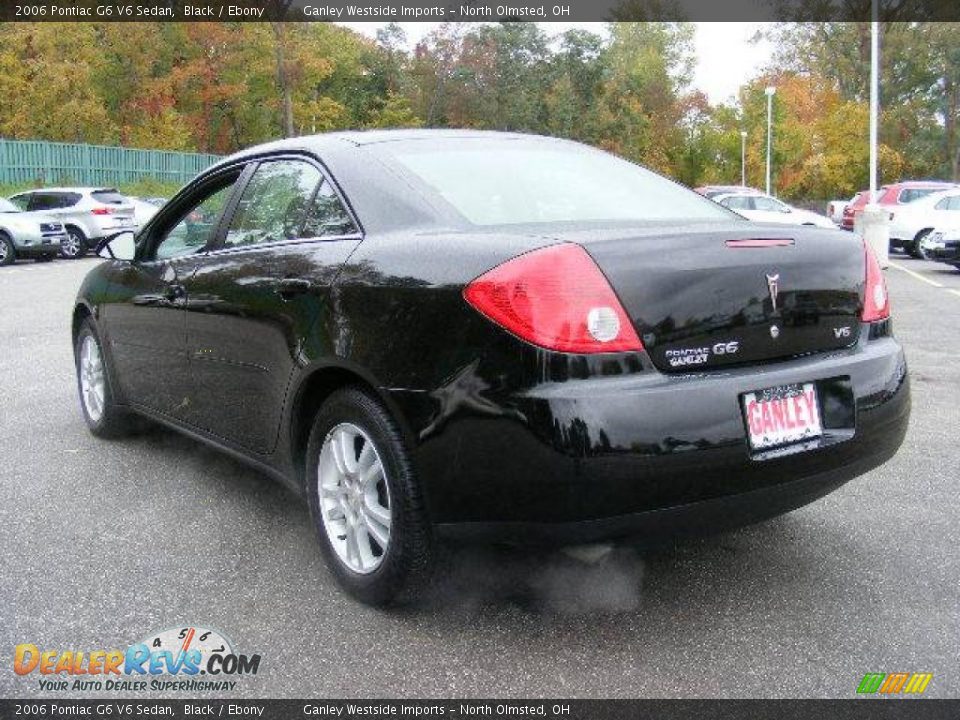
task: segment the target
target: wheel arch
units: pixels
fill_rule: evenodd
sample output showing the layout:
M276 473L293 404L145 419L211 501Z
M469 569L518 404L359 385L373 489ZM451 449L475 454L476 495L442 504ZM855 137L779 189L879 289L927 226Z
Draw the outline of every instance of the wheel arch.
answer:
M82 324L87 318L92 318L95 316L89 306L82 302L80 302L75 305L72 316L71 327L71 332L72 344L76 345L76 340Z
M325 364L312 369L303 376L293 393L288 420L290 457L296 472L298 483L302 489L304 480L305 454L314 418L325 400L339 389L350 386L359 387L381 402L400 429L408 448L414 448L414 437L409 425L398 407L376 381L360 369L340 364Z
M934 227L923 227L915 234L913 238L914 242L918 242L927 234L933 231Z

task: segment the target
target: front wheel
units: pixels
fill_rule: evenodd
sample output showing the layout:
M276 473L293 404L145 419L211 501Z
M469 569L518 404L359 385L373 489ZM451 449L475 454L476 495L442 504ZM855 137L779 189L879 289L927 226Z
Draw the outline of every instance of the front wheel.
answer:
M16 258L16 252L13 244L10 238L4 234L0 234L0 266L5 266L13 263Z
M100 340L92 323L89 319L83 322L75 342L75 357L79 395L82 413L89 429L95 436L109 438L119 437L130 433L134 429L129 415L116 405L105 357Z
M67 259L76 259L84 256L87 251L87 240L83 232L76 228L72 227L67 228L67 236L61 242L60 254Z
M429 579L432 556L431 536L414 470L400 432L387 410L363 389L349 387L333 393L316 414L307 449L306 488L311 512L321 548L329 567L341 585L358 600L373 606L387 606L404 594L413 595L425 587Z
M923 229L915 237L912 245L908 251L911 257L918 259L929 259L928 253L922 244L923 239L933 231L930 229Z

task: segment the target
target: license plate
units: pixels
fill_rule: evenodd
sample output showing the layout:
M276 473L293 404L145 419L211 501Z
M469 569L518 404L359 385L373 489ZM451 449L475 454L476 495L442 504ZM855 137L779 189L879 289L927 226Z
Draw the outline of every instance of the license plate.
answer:
M747 393L741 396L751 449L758 450L809 440L823 435L815 384L810 383L781 386Z

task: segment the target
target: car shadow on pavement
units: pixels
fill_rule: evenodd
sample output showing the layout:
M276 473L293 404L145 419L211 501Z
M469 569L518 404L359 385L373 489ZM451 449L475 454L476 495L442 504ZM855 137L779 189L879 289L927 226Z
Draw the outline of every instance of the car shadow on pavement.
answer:
M849 555L848 538L839 529L824 539L830 524L805 522L794 514L723 534L656 544L618 543L561 549L506 546L440 545L433 582L390 611L395 621L416 623L429 616L454 630L470 624L479 615L516 620L518 616L575 620L583 615L648 617L668 613L710 612L719 598L764 593L771 583L782 587L798 580L813 588L838 569L824 564L831 557ZM221 518L250 534L271 530L257 539L259 559L250 558L255 565L290 550L305 564L296 570L317 575L310 591L289 589L295 594L305 593L304 599L328 594L352 603L335 585L335 579L323 566L306 504L275 480L222 453L165 428L152 427L137 438L135 453L150 455L157 464L173 466L180 491L194 492L204 498L204 504L215 503Z

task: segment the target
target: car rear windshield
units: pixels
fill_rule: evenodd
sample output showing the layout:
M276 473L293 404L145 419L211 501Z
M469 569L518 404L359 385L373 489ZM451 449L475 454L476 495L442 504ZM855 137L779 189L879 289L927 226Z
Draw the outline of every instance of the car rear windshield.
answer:
M570 144L543 142L469 140L465 141L430 143L406 143L387 151L403 166L443 198L470 223L484 226L513 224L600 221L712 221L736 219L736 215L694 192L640 167L609 154Z
M125 204L128 200L116 190L112 189L104 189L102 190L96 190L91 192L91 197L97 201L106 204Z

